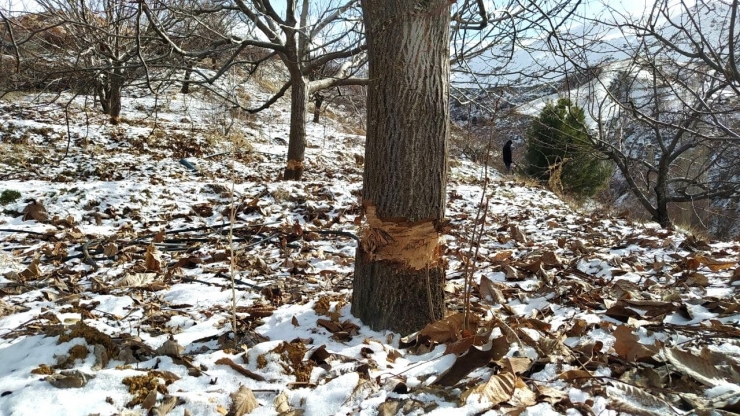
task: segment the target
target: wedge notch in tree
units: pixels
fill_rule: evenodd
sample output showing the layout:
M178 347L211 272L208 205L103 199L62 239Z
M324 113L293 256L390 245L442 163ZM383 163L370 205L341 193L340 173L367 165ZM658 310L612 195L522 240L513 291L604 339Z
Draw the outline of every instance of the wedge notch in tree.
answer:
M449 128L449 45L450 3L445 0L423 2L384 0L362 0L369 54L369 73L367 135L363 192L365 220L361 241L357 249L352 302L352 313L373 329L388 329L405 334L418 330L428 323L444 317L444 293L445 269L441 254L439 225L444 216Z

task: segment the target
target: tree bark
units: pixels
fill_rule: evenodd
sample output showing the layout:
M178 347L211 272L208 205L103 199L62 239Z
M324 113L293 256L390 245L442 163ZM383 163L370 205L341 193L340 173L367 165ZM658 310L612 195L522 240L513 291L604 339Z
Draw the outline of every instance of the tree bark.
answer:
M192 72L193 65L192 64L188 64L185 71L184 78L181 88L181 93L184 94L189 94L190 81Z
M110 79L109 112L110 120L111 124L117 125L120 120L122 92L124 81L121 68L114 68L113 72Z
M437 0L420 3L409 1L383 0L362 0L362 6L367 32L370 76L363 198L366 226L357 250L352 303L352 313L373 329L388 329L402 333L414 332L433 320L443 318L445 270L440 255L439 238L439 222L444 217L449 127L449 1Z
M672 225L668 211L668 203L666 181L665 173L659 172L656 185L654 189L656 197L655 210L653 214L653 220L659 224L663 228L670 228Z
M321 106L323 103L324 99L323 95L318 92L316 92L312 95L313 99L314 106L313 119L313 123L319 124L318 123L320 122Z
M109 99L110 93L107 85L100 81L96 80L95 83L95 87L96 93L100 102L101 108L101 112L106 115L110 115L110 101Z
M287 160L287 166L284 172L283 180L300 180L304 169L303 162L304 162L306 143L306 116L308 107L309 93L308 84L305 79L298 70L298 74L292 74L290 127Z

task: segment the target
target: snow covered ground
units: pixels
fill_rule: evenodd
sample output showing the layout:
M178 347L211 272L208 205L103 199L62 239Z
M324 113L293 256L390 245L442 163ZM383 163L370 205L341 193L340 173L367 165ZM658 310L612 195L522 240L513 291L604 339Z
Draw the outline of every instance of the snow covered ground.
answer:
M726 414L740 411L740 242L713 242L646 224L633 224L601 212L577 213L548 191L491 171L486 183L482 166L452 157L447 214L452 224L446 239L448 317L413 335L372 331L349 313L360 188L364 137L353 134L343 112L308 125L307 169L302 182L279 182L285 159L289 114L285 101L254 117L230 113L210 99L171 92L155 99L127 97L121 126L108 125L104 116L83 109L84 101L78 97L71 106L69 127L61 104L40 104L31 97L0 103L0 192L16 190L22 197L0 207L0 415L171 414L175 415L256 414L274 415L515 414ZM467 257L474 261L470 308L477 324L465 330L462 325ZM232 302L236 302L237 343L232 332ZM479 244L470 240L476 223L483 231ZM231 206L238 208L234 223L230 223ZM249 86L253 98L265 93Z

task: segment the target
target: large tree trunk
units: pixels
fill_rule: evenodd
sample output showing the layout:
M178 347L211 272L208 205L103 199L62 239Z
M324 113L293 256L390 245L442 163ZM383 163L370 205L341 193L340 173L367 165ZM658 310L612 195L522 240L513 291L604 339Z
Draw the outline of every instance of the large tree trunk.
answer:
M668 211L668 204L667 199L665 182L661 185L659 181L654 188L656 196L655 210L653 214L653 220L659 224L663 228L668 228L672 226L672 223Z
M188 63L185 71L184 78L181 88L180 92L183 94L189 94L190 81L192 72L193 65L194 64Z
M324 100L324 98L322 94L318 92L316 92L312 95L314 106L313 119L313 123L320 123L321 106Z
M299 69L297 74L291 74L292 85L291 88L291 104L290 127L287 160L287 166L284 172L283 180L300 180L304 169L303 165L306 145L306 118L308 106L309 94L308 84Z
M447 141L449 134L449 2L445 0L432 0L423 4L412 1L382 0L363 0L362 4L367 33L370 76L363 198L366 226L357 250L352 303L352 313L373 329L388 329L402 333L409 333L444 315L444 288L445 272L440 251L439 221L444 217L447 170Z
M672 226L668 211L668 188L667 184L668 180L668 166L665 155L661 153L661 159L658 166L657 172L656 183L653 189L656 197L655 210L653 213L653 220L657 222L662 228L668 228Z
M109 90L108 85L101 81L97 80L95 82L95 91L98 98L100 102L101 108L102 113L107 115L110 114L110 102L109 98L110 94Z
M124 81L121 68L115 68L111 76L110 83L109 110L110 122L115 125L119 123L122 103L121 104L122 95L121 97Z

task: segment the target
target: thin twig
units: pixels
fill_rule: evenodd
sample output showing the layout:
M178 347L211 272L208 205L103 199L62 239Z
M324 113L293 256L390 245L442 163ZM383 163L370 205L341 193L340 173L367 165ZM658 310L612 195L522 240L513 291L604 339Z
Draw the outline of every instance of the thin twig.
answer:
M481 198L477 210L475 219L473 224L473 228L468 250L468 256L465 260L465 287L464 310L464 317L463 328L468 330L468 326L470 311L470 300L472 289L473 276L477 265L477 259L483 233L485 229L485 220L488 212L489 198L486 198L486 193L489 181L488 173L488 169L493 139L493 134L496 116L499 104L498 100L494 106L494 112L491 118L491 127L484 160L484 170L483 185L481 191ZM470 121L468 121L468 133L470 136ZM475 244L475 249L473 253L473 244ZM480 229L477 228L480 221ZM472 266L471 263L471 254L472 256ZM472 120L469 116L468 120Z
M231 208L229 218L230 222L229 227L229 246L231 251L230 260L230 271L232 300L232 328L234 336L234 347L238 347L239 343L237 325L237 318L236 311L237 307L235 281L236 281L236 251L234 247L234 237L233 233L236 214L236 209L234 197L235 195L235 181L236 171L235 159L232 158L231 171L231 190L230 194L231 204ZM232 146L236 151L236 143L232 140Z

